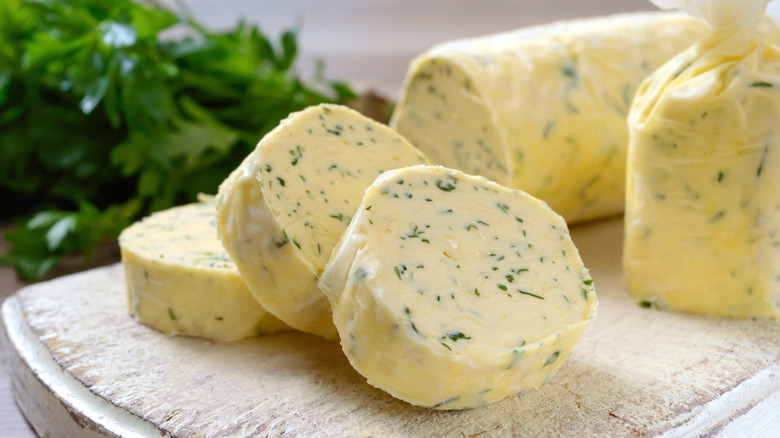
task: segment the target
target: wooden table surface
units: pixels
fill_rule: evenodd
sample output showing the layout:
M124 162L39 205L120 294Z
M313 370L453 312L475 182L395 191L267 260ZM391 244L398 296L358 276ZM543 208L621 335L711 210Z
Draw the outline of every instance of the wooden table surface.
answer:
M371 87L392 98L397 95L410 60L434 44L448 40L488 34L562 19L602 15L612 13L655 9L647 0L549 0L542 2L534 0L345 0L287 0L283 2L244 0L185 0L196 17L213 28L223 28L233 25L239 17L258 24L270 35L278 35L281 30L300 24L299 40L300 56L298 67L304 77L315 72L317 59L326 63L326 76L331 79L342 79L361 87ZM0 437L26 438L35 436L14 402L4 361L0 361ZM11 295L24 285L8 266L0 266L0 300ZM3 241L0 245L0 253L5 253L7 247Z

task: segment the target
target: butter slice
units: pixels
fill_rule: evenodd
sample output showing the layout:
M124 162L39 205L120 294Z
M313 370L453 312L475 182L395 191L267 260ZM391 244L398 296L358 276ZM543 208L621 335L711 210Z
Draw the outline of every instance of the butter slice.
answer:
M436 166L416 166L385 173L368 189L359 210L337 247L319 283L330 301L343 348L353 367L373 385L409 403L439 409L461 409L481 406L535 388L558 370L596 313L597 301L591 278L570 238L565 221L544 203L520 191L511 190L483 178Z
M332 248L348 225L358 206L365 190L383 171L424 162L423 155L406 140L386 126L373 121L348 108L335 105L320 105L292 114L260 141L257 147L220 187L217 199L220 238L258 301L271 312L296 329L330 338L336 337L329 304L317 285L318 279L331 253Z
M623 264L627 288L635 300L661 308L716 316L780 320L780 125L780 49L748 29L734 33L721 32L703 40L662 67L642 85L632 108L629 122L631 137L628 159L628 175Z
M634 93L641 81L663 63L689 46L705 31L706 24L680 14L662 13L641 13L563 22L484 37L447 43L434 47L412 62L391 126L417 146L431 162L484 176L501 184L522 190L543 200L570 222L618 214L624 207L625 163L628 137L626 117Z
M127 228L118 236L126 280L129 313L146 325L168 334L194 336L227 341L291 329L269 313L256 301L217 238L215 206L213 202L191 204L158 212Z

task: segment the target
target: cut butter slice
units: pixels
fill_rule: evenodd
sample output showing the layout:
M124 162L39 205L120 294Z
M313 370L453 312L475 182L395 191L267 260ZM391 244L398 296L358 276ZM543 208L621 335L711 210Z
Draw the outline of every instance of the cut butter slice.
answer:
M460 409L481 406L536 387L559 368L596 313L597 299L590 277L570 237L565 221L545 204L523 192L508 189L486 179L435 166L417 166L386 172L368 189L359 210L337 247L319 283L330 301L343 348L352 365L373 385L409 403L440 409Z
M288 326L269 313L256 301L217 238L215 205L212 201L177 207L156 213L126 228L118 237L127 285L129 312L143 323L164 333L202 337L218 340L236 340L251 336L289 330Z
M329 304L317 285L317 281L331 253L332 248L348 225L358 206L365 190L383 171L425 162L423 156L407 141L386 126L373 121L348 108L335 105L320 105L292 114L260 141L257 147L220 187L217 199L220 238L258 301L271 312L296 329L330 338L336 337Z
M620 213L624 204L625 165L628 136L626 117L634 93L641 81L656 68L694 42L708 28L704 23L681 14L663 13L641 13L562 22L479 38L451 42L436 46L415 60L410 68L391 125L420 149L431 162L484 176L501 184L520 189L543 200L569 221L580 221Z

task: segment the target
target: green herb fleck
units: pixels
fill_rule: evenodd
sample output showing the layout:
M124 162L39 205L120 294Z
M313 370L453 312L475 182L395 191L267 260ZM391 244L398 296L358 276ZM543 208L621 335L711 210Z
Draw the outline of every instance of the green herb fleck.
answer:
M456 396L451 398L437 403L432 406L430 407L434 409L435 409L440 407L458 400L461 396Z
M420 227L416 225L415 226L411 233L405 236L401 236L401 240L405 240L407 238L420 238L421 235L425 233L425 231L418 228Z
M445 183L445 182L441 180L437 180L436 182L436 186L441 190L447 192L454 190L456 188L455 184L451 183Z
M469 340L472 338L468 336L467 336L463 333L459 331L457 332L451 332L446 335L446 337L450 339L455 342L456 342L461 339Z
M549 121L545 126L542 134L544 139L547 139L555 125L555 122L551 121Z
M300 158L302 158L302 152L301 147L300 145L296 145L296 149L292 150L293 149L289 150L289 152L292 156L293 158L291 162L292 166L296 166Z
M716 222L720 220L725 216L726 213L723 209L715 214L710 218L709 222L712 223Z
M517 292L526 295L539 299L545 299L542 296L529 292L518 289Z
M516 348L511 351L511 355L512 355L510 362L507 367L507 369L509 369L513 368L518 364L519 360L523 357L525 350L524 348Z
M286 231L283 231L282 234L283 237L281 241L276 241L276 247L279 248L283 247L283 246L289 242L289 239L287 234Z
M543 366L547 366L553 363L558 359L560 355L560 351L556 351L550 355L545 362Z

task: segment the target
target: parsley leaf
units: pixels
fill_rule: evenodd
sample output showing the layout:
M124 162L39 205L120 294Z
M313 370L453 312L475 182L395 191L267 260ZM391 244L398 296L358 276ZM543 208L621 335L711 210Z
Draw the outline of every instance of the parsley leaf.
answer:
M0 2L0 196L6 202L0 220L29 215L5 236L11 247L0 262L14 265L20 275L30 279L39 278L65 255L76 252L88 255L102 242L116 237L125 226L154 211L195 200L198 192L214 193L222 180L243 160L260 138L291 112L323 102L343 103L356 96L344 83L324 81L310 86L292 70L298 52L296 30L285 31L276 43L255 26L240 22L231 30L213 33L191 17L182 16L154 2L144 3L127 0L4 0ZM172 29L185 29L181 38L166 37Z

